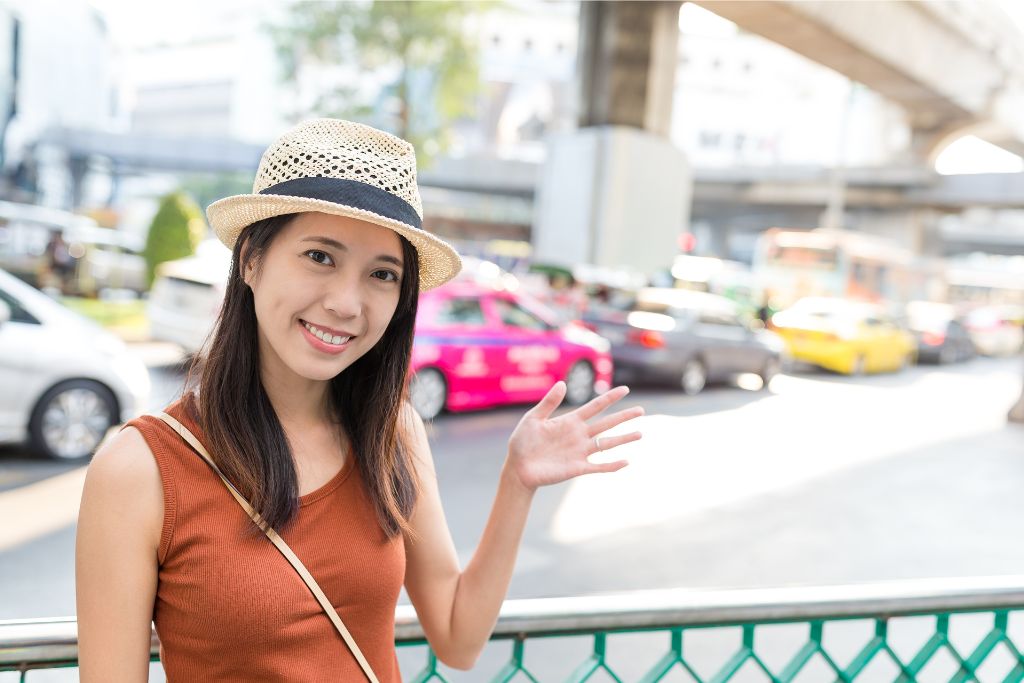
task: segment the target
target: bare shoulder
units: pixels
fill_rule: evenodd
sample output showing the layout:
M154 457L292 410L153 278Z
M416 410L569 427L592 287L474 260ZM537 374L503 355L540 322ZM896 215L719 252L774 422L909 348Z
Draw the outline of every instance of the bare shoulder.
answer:
M89 465L88 476L99 484L116 488L127 487L137 491L140 485L145 490L152 490L154 481L158 491L160 487L160 474L156 461L148 444L140 432L133 427L127 427L116 434L97 451Z
M422 470L433 471L433 462L429 444L427 427L421 417L408 401L404 401L399 415L399 429L404 437L404 441L411 450L417 468L422 474Z
M426 425L421 417L412 406L409 401L402 401L399 417L399 427L406 437L412 439L427 438Z
M163 491L159 469L151 450L140 432L131 426L119 432L98 450L88 468L83 496L83 511L88 508L104 517L130 514L135 524L141 524L150 530L159 530L162 524L163 512Z

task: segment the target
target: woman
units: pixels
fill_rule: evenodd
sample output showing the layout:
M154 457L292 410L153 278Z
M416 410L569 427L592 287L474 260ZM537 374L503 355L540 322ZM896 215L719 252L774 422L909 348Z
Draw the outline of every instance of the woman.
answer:
M441 507L430 449L422 422L403 399L410 358L418 292L454 278L461 261L448 245L422 230L414 151L408 143L375 129L339 120L319 119L300 125L267 148L251 193L218 201L207 210L213 229L234 255L222 312L207 351L184 398L165 410L207 447L215 465L269 527L277 530L319 585L331 605L323 607L214 472L168 423L150 415L132 421L94 456L85 485L78 527L77 580L81 681L146 681L152 621L162 643L161 660L170 682L363 680L364 671L325 613L334 608L380 681L400 681L393 640L394 609L403 583L431 646L444 664L469 669L487 641L507 589L532 496L537 488L587 473L616 471L627 463L591 464L587 456L640 438L639 433L599 438L599 434L643 413L639 408L603 414L628 391L617 387L567 415L552 417L566 391L559 381L512 433L493 508L477 551L462 571Z

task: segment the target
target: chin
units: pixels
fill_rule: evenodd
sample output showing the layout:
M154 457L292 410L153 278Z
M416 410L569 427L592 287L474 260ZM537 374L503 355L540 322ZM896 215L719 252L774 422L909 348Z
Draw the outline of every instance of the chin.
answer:
M297 375L306 379L316 381L324 381L331 380L351 365L347 358L345 362L330 362L329 360L313 359L301 359L297 362L287 363L290 370Z

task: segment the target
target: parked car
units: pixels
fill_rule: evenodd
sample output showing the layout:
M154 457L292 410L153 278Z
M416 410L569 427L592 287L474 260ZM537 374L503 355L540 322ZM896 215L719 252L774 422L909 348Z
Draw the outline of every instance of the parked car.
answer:
M917 342L917 361L944 364L959 362L970 359L976 355L976 351L965 326L952 305L922 301L918 301L907 304L907 325Z
M836 372L852 375L900 370L916 359L916 340L879 306L873 304L826 297L809 297L800 300L790 308L775 314L772 318L773 327L786 342L793 359L806 362Z
M990 356L1005 356L1020 353L1024 347L1024 306L1006 305L993 305L974 309L965 316L965 325L972 340L979 353Z
M0 443L28 443L47 456L58 459L75 459L90 456L110 427L131 418L144 408L150 389L149 371L141 361L130 353L123 342L91 321L71 311L33 287L0 269Z
M759 328L757 324L743 319L735 303L721 296L689 290L666 288L646 288L638 291L634 299L618 311L603 309L585 313L583 320L586 325L611 342L617 382L636 381L670 382L681 387L684 392L691 395L699 393L709 381L722 380L744 373L760 374L765 387L781 369L785 345L774 333Z
M409 387L411 403L423 418L432 419L443 410L458 411L539 400L557 380L565 380L567 385L566 403L579 404L610 388L613 368L607 341L576 323L558 326L552 313L531 298L499 285L491 286L472 281L455 281L420 295Z
M146 289L146 262L142 255L143 241L129 234L117 230L98 227L78 226L66 231L64 236L73 251L80 254L75 275L74 282L65 287L65 291L92 296L105 289L127 290L140 293Z
M190 354L198 353L212 329L222 304L231 262L231 252L217 240L209 240L202 243L194 256L163 263L158 267L147 305L147 316L149 320L151 337L156 340L176 343Z

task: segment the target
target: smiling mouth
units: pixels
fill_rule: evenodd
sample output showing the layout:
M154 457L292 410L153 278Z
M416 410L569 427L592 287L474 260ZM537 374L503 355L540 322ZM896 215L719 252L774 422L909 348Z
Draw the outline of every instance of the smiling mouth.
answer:
M336 346L341 346L349 342L355 336L351 335L343 335L335 334L331 331L326 331L315 326L301 319L300 323L312 334L325 343Z

